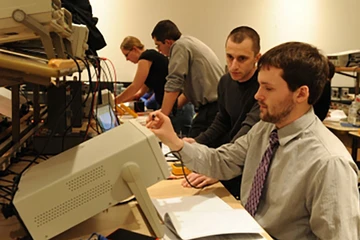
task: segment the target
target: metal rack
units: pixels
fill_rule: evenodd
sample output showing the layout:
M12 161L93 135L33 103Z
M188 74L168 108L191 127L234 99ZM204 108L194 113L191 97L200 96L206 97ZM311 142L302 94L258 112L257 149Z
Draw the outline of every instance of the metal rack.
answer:
M76 66L63 69L50 67L47 65L46 60L42 61L29 57L18 56L0 52L0 69L1 73L0 80L0 87L10 87L12 100L12 116L11 137L5 143L0 145L0 171L4 170L10 162L10 158L16 153L21 146L41 124L40 121L39 90L39 85L47 85L51 84L51 78L56 78L58 82L60 77L68 75L78 71ZM12 19L16 22L25 26L27 30L33 31L35 38L39 38L43 46L48 59L58 58L65 59L67 53L72 55L71 42L67 39L72 35L71 26L71 13L64 9L61 9L61 2L54 0L51 5L55 8L52 13L53 17L58 18L52 20L47 26L43 25L34 18L21 9L14 10L12 14ZM21 123L26 119L19 119L19 107L20 103L19 96L19 88L22 83L34 83L33 94L33 104L34 108L32 113L33 121L30 131L27 127L21 127ZM64 25L64 16L56 16L56 14L61 15L65 15L67 23ZM26 116L29 118L32 116Z

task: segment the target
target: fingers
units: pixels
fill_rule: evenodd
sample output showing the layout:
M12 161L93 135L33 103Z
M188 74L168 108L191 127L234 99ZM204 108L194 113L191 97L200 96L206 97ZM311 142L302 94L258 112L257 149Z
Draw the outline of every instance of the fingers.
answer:
M207 176L196 173L190 173L187 177L189 182L192 184L190 185L185 178L182 182L181 185L184 187L192 187L190 186L192 185L196 187L204 187L215 183L219 180L213 178L207 177Z
M154 117L154 119L149 121L149 122L146 123L146 127L150 129L156 129L160 128L163 123L163 121L156 117Z
M146 120L146 127L150 128L151 129L156 129L160 128L164 121L164 113L163 115L160 111L156 111L154 112L149 114L148 118Z

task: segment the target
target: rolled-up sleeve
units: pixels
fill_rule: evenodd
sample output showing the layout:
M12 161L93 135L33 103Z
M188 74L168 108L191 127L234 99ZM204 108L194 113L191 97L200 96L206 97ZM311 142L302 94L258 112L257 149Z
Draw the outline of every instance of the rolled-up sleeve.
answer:
M184 82L187 76L189 70L189 66L190 52L183 46L179 46L175 43L171 50L171 56L169 62L168 71L169 69L168 75L166 78L167 81L165 85L165 91L172 92L176 92L183 91L184 86Z

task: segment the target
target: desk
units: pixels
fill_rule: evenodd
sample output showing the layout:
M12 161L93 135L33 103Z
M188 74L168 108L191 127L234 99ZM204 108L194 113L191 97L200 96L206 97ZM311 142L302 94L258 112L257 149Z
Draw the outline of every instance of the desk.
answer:
M358 132L360 128L354 127L345 127L341 126L339 122L330 122L324 121L324 125L327 127L340 139L351 154L353 159L358 166L360 165L357 161L358 150L359 146L358 139L360 136Z
M103 212L88 220L66 231L51 240L72 240L87 239L94 231L106 236L118 228L124 228L136 232L148 235L150 235L150 232L142 217L142 214L135 201L130 203L118 206L112 207L107 211ZM183 188L180 184L180 180L164 180L148 188L148 191L151 197L156 198L163 198L213 193L217 195L232 207L235 208L242 208L242 206L219 182L202 190L197 189ZM11 240L10 236L15 237L24 231L19 229L19 224L15 218L4 220L2 216L0 216L0 224L1 240ZM265 231L260 234L266 239L272 239Z
M360 128L352 127L344 127L340 125L340 122L336 122L324 121L324 125L328 128L343 142L345 146L349 149L352 147L352 139L349 135L348 133L352 131L356 131Z

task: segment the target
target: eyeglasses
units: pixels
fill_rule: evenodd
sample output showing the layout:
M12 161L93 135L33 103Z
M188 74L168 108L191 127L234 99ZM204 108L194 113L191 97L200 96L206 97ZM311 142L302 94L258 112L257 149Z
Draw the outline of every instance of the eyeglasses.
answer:
M123 55L126 57L127 58L130 53L133 49L130 50L130 51Z

